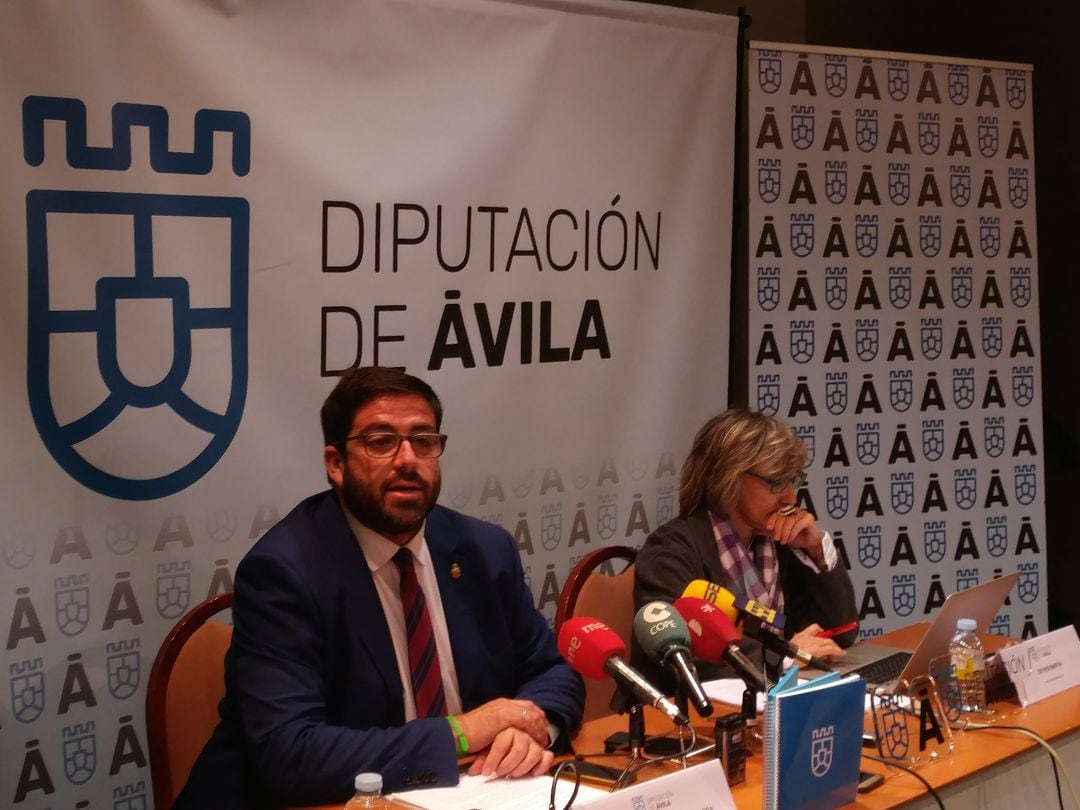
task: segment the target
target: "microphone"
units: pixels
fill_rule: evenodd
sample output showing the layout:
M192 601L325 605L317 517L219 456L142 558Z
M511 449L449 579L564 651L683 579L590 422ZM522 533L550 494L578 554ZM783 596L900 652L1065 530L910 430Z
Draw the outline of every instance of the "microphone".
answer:
M642 648L650 658L663 666L669 666L674 669L698 715L704 718L711 716L714 710L700 683L690 658L690 640L686 625L673 606L663 601L655 601L646 604L636 614L633 624L634 634Z
M741 650L738 645L740 634L734 625L721 610L706 600L689 596L684 596L675 601L675 609L683 616L689 629L694 655L712 663L718 663L721 658L733 667L750 688L763 692L767 689L763 674Z
M684 589L683 596L701 598L717 607L734 623L738 623L745 635L757 640L765 647L781 655L791 657L803 664L825 671L832 671L832 666L826 661L798 647L780 635L771 632L770 628L781 629L786 620L783 614L763 606L754 600L736 596L724 587L705 580L694 580ZM769 615L775 616L778 623L768 620Z
M742 616L754 616L778 630L783 630L787 618L777 610L768 608L752 599L734 594L720 585L701 579L692 581L683 591L683 596L692 596L704 599L724 611L731 621L735 622Z
M762 645L779 654L791 657L803 664L822 671L832 671L833 667L826 661L798 647L791 642L770 631L761 619L749 616L744 618L740 624L743 634L759 641Z
M621 659L626 653L625 645L616 633L603 623L592 617L579 616L567 620L560 629L558 637L558 648L560 653L577 672L592 679L601 680L608 675L621 686L631 691L638 700L661 711L679 725L689 726L689 718L638 672Z

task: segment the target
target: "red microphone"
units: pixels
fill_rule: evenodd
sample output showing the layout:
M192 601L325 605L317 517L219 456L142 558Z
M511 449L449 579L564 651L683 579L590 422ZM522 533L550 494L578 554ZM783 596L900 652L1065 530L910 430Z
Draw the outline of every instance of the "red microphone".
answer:
M748 686L762 692L767 688L763 675L739 648L740 633L723 611L704 599L684 595L674 602L675 610L685 619L690 635L692 651L695 656L711 663L719 663L721 659L733 667Z
M827 662L798 647L783 637L771 631L781 629L785 622L785 616L744 597L738 597L726 588L706 580L697 579L688 584L682 595L689 597L701 597L721 610L730 621L739 623L742 633L757 640L764 646L776 653L794 658L802 663L824 671L831 671L833 667ZM845 626L834 631L838 633L854 628Z
M559 652L577 672L592 679L601 680L609 676L622 686L630 690L638 700L663 712L679 725L689 725L689 718L640 674L621 659L626 653L625 644L613 630L595 618L580 616L567 620L560 629L558 640Z

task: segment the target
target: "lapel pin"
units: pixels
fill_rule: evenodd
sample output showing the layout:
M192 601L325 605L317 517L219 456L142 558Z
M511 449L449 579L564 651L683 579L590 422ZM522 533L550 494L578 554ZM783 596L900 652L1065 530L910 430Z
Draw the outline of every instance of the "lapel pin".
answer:
M459 564L455 562L451 564L450 571L451 579L456 580L460 579L462 573Z

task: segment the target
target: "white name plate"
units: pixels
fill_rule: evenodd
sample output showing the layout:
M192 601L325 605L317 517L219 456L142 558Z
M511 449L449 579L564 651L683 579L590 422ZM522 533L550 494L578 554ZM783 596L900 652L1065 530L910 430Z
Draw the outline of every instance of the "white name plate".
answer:
M1019 700L1024 707L1076 685L1080 684L1080 641L1074 628L1069 626L1000 650L998 654L1017 690Z
M736 806L728 785L721 761L714 760L650 780L630 785L612 794L583 803L575 802L574 807L592 810L638 810L643 807L652 810L662 810L667 807L673 810L736 810Z

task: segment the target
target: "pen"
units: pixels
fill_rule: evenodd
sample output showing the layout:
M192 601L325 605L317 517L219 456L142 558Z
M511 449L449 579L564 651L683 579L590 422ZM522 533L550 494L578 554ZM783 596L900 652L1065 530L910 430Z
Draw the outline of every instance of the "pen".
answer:
M852 622L832 628L823 630L816 634L817 637L828 638L832 638L836 636L858 628L858 621L852 621Z

